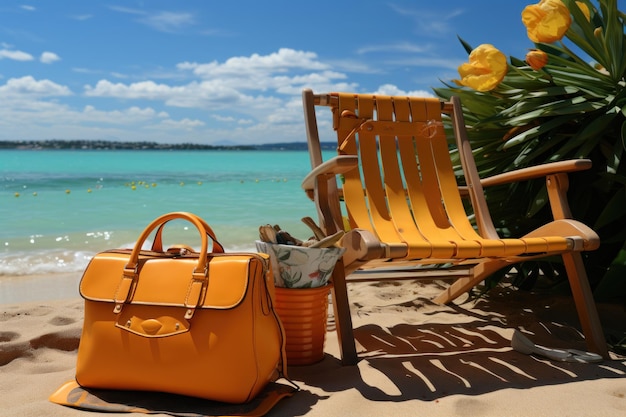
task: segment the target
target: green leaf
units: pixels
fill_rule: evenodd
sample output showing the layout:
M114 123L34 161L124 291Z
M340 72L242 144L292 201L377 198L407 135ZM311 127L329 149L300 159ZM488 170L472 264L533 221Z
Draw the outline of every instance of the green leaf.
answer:
M626 190L622 190L622 191L614 194L608 203L604 208L594 224L594 229L599 229L610 224L618 219L622 218L626 215L624 208L626 205Z
M626 295L626 281L623 276L626 276L626 249L622 249L611 264L607 272L598 284L594 291L594 298L603 301L609 301L621 298Z
M545 121L537 126L527 130L524 132L511 138L504 144L503 149L507 150L522 143L532 139L538 136L546 133L551 131L556 128L570 121L570 118L566 117L561 117Z
M603 106L590 102L578 97L570 99L556 101L545 104L539 106L535 106L535 110L530 110L511 118L507 120L507 124L514 125L521 125L526 124L538 118L553 117L563 115L573 115L595 111Z
M549 203L548 195L547 190L544 186L534 197L531 201L531 204L528 211L527 216L532 217L534 216Z
M460 37L457 36L462 45L466 51L468 55L471 53L474 48L465 41Z
M613 0L608 0L607 5L605 18L606 22L605 32L604 36L605 40L605 45L608 55L611 59L609 63L605 66L615 80L620 80L623 75L623 64L624 58L623 54L624 32L624 28L618 17L617 8L617 1Z
M527 96L531 98L548 97L558 96L565 95L572 95L577 93L581 90L579 88L571 86L555 86L553 87L548 87L538 91L533 91L528 93Z
M592 120L588 123L585 123L583 128L572 138L570 145L571 150L572 149L580 145L580 148L576 155L578 157L586 157L604 136L604 132L607 127L615 118L616 114L604 114Z
M594 35L595 27L590 21L589 23L575 1L568 1L569 9L573 18L573 23L566 35L569 40L602 65L606 67L611 61L611 57L604 43ZM593 5L590 9L592 11Z

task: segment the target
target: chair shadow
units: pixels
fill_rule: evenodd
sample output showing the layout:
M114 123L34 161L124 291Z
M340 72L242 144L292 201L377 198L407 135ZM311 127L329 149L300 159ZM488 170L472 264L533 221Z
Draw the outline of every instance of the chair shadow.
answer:
M481 327L484 323L471 322L462 326L432 325L420 327L409 325L400 325L389 328L371 325L357 329L357 339L367 350L362 354L367 366L359 366L364 397L377 401L402 401L417 399L429 401L456 394L477 395L508 388L522 389L540 386L603 378L622 378L626 376L626 365L619 361L606 361L602 364L555 362L513 351L510 347L510 341L493 331ZM373 370L378 371L372 380L384 375L394 387L393 394L387 393L366 382ZM384 349L384 354L376 355Z
M515 294L513 302L509 297L482 300L479 309L457 305L428 310L428 324L398 324L388 327L368 323L355 329L355 338L360 346L359 353L360 360L358 366L342 366L337 358L327 354L324 361L309 367L294 367L290 369L291 376L309 386L318 387L328 393L356 389L366 399L373 401L401 402L411 400L432 401L457 394L473 396L505 389L520 389L598 379L626 377L626 362L623 358L606 360L600 363L557 362L512 351L510 338L515 328L523 330L537 343L552 347L585 349L584 339L576 327L576 314L566 296L562 302L550 297L534 299L533 304ZM450 314L463 316L463 320L450 320ZM416 298L415 305L423 305L429 301ZM447 316L438 324L437 319L439 314Z

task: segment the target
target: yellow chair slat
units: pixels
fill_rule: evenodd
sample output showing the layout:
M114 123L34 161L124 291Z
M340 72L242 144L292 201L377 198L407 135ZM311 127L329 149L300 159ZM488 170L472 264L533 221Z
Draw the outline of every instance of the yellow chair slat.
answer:
M344 173L343 180L343 193L347 208L350 222L358 227L373 231L375 231L370 219L363 186L359 169L355 169ZM343 111L354 112L356 108L354 95L344 94L340 94L338 98L338 109L333 109L334 119L334 124L337 132L338 142L338 146L344 155L358 155L357 142L349 139L359 122L354 118L340 116Z

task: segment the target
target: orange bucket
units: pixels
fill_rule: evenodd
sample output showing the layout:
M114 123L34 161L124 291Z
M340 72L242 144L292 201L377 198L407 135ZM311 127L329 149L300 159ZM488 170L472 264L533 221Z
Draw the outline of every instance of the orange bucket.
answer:
M276 310L285 330L286 336L286 353L288 365L308 365L321 361L324 357L324 348L328 307L328 295L331 285L327 285L316 288L289 288L275 287Z

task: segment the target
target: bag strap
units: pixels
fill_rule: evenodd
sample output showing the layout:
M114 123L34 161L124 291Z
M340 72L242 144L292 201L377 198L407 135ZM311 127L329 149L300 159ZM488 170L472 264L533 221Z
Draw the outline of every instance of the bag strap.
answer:
M124 268L121 281L114 298L114 314L120 313L124 304L129 302L138 278L138 268L139 256L144 243L152 232L156 229L160 231L167 222L177 219L187 220L193 224L200 233L201 245L197 266L193 269L191 280L185 302L187 309L185 316L186 320L191 318L205 293L205 289L208 282L208 236L213 240L213 250L217 249L217 253L223 253L223 246L215 238L215 234L205 221L192 213L184 212L172 212L161 216L150 223L144 230L138 239L130 255L129 260ZM157 246L162 250L162 240L159 233L159 242Z
M205 231L207 235L211 239L212 243L212 248L210 253L224 253L225 251L223 245L218 241L212 228L200 217L196 216L203 225ZM155 252L164 252L163 249L162 236L165 225L163 222L158 228L154 238L151 250Z

